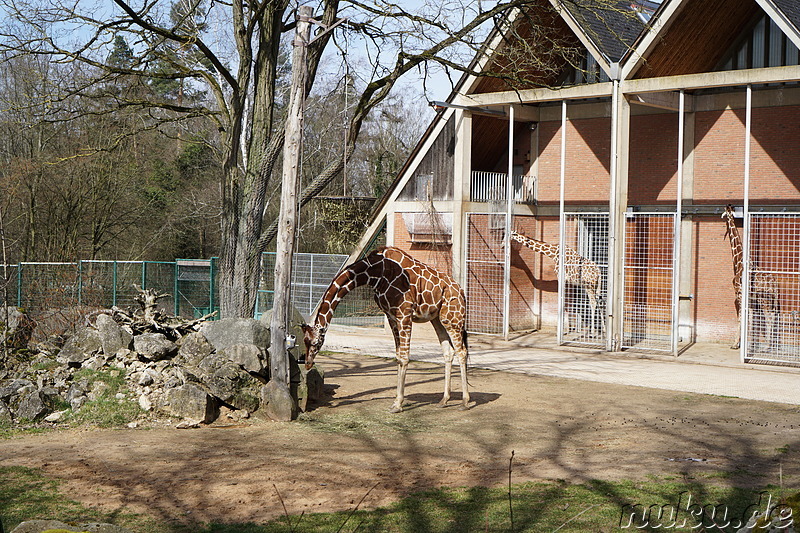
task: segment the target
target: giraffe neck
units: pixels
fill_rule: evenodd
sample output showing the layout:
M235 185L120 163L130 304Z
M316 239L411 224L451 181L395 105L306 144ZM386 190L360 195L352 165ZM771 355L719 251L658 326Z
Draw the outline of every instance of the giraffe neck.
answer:
M360 286L365 285L370 283L371 279L367 271L374 263L367 258L364 258L346 267L337 276L327 288L317 312L314 324L323 330L327 330L333 316L334 311L342 299L353 290Z
M558 245L549 244L545 242L528 237L512 231L511 237L534 251L544 254L558 262L559 258L559 249Z
M736 227L732 209L728 207L726 210L725 215L731 250L734 267L734 272L736 277L740 278L741 276L743 265L742 266L743 251L742 242L737 227Z

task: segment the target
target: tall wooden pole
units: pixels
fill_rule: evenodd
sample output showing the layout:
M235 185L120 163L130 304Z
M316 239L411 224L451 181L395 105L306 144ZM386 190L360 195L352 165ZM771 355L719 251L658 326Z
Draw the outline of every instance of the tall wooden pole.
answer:
M307 45L309 40L312 10L311 6L300 6L298 12L298 20L295 39L293 44L292 77L289 106L285 129L285 140L283 156L282 189L276 250L274 288L274 301L271 324L270 361L270 376L268 413L271 418L284 421L291 420L295 411L289 389L289 368L286 341L290 316L290 290L292 261L295 245L295 233L298 217L297 201L300 181L300 159L303 127L304 97L307 75Z

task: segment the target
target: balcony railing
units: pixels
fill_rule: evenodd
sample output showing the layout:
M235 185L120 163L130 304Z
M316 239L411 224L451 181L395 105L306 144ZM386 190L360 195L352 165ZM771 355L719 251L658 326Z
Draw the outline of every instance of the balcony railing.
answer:
M470 201L477 202L505 202L507 195L507 182L508 174L495 172L473 171L471 174ZM514 175L512 183L513 189L513 202L522 204L536 204L537 181L535 176Z

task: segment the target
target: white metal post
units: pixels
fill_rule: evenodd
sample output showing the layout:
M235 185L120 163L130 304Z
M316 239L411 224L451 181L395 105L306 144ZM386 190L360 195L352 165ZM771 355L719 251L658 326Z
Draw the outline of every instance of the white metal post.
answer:
M557 335L559 344L565 342L563 338L564 334L563 322L565 318L565 308L564 304L565 296L565 281L564 277L565 267L564 261L565 257L565 181L566 147L567 105L567 101L562 99L561 135L560 158L559 213L559 264L557 276L558 296L558 316Z
M740 359L743 364L746 358L747 346L749 342L747 335L747 325L749 318L749 300L750 278L749 274L751 269L750 258L750 232L749 201L750 167L751 135L752 95L752 86L747 84L746 97L745 140L744 169L743 213L744 221L744 230L742 268L740 315Z
M616 199L617 189L618 149L619 125L619 80L614 79L612 90L611 123L610 164L609 174L610 178L608 234L607 279L605 305L606 351L613 351L613 313L617 307L617 303L614 297L615 283L615 277L613 273L616 269L616 258L615 251L617 244L616 230L617 224L617 203Z
M680 316L679 311L679 304L681 241L681 222L682 210L683 178L684 130L685 96L684 91L680 89L679 96L678 123L677 177L677 190L676 215L674 220L673 265L672 328L671 348L674 356L678 356L678 332Z
M503 284L504 290L503 313L503 331L504 339L508 340L510 327L509 325L510 321L510 274L511 242L510 235L512 223L513 207L513 162L514 140L514 105L509 106L508 159L508 171L506 191L506 211L504 245L504 263Z

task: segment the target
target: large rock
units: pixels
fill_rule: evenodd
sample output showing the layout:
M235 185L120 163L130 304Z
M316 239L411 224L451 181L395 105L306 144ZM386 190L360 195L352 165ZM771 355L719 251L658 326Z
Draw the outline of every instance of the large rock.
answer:
M21 523L9 533L33 533L56 532L74 532L97 533L132 533L129 530L113 524L101 523L94 523L80 524L76 526L71 526L63 522L56 520L29 520Z
M262 387L260 397L260 405L259 410L255 413L258 417L275 421L289 421L295 418L297 413L297 405L288 388L274 380L272 380Z
M97 316L95 324L99 334L103 353L108 356L115 355L118 351L129 348L132 340L132 334L121 327L111 316L105 314L101 314Z
M225 403L235 408L250 411L254 411L258 408L260 392L263 382L254 377L239 365L228 360L224 353L214 353L205 358L198 367L198 377L208 387L211 394Z
M169 389L166 394L168 403L167 408L170 413L177 417L195 420L199 420L205 423L209 423L213 421L217 418L219 411L217 403L214 398L198 385L193 383L185 383L187 384L175 388Z
M14 379L14 380L3 382L0 388L0 400L8 402L13 396L17 395L19 391L25 388L33 389L35 387L34 383L26 379Z
M96 329L87 327L80 330L67 341L61 349L58 355L58 360L63 363L66 363L72 366L79 366L85 361L102 350L102 345L99 332Z
M300 382L297 386L297 396L298 408L305 413L310 403L318 402L323 397L324 374L318 365L314 365L311 369L307 370L303 367L300 368Z
M41 390L37 390L22 395L18 405L14 410L14 417L17 419L23 419L31 421L38 421L53 411L52 407L53 403L51 398Z
M267 348L270 343L270 335L269 328L253 318L227 318L204 323L200 331L218 352L237 344L253 344L263 349Z
M0 401L0 427L10 424L12 421L12 415L8 407L4 401Z
M266 375L266 370L268 367L268 362L264 350L253 344L235 344L224 349L218 352L229 361L238 365L245 370L257 374Z
M166 338L163 334L157 333L143 333L134 337L134 350L146 359L153 361L159 361L173 356L178 350L178 346L174 343Z
M184 366L197 366L202 360L213 352L214 348L202 333L198 332L193 332L181 338L178 342L179 347L178 354L174 361L176 364Z
M36 325L36 322L18 308L10 306L0 306L0 344L5 342L8 347L12 349L16 349L25 348L30 340L32 332Z

